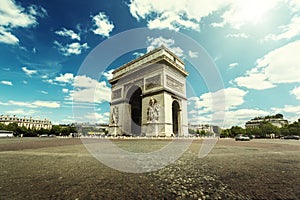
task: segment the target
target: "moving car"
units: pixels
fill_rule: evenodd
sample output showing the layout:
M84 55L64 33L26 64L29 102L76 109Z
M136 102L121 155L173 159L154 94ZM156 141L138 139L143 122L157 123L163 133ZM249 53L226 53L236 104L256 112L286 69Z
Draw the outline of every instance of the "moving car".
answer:
M250 137L240 134L236 136L235 139L237 141L250 141Z

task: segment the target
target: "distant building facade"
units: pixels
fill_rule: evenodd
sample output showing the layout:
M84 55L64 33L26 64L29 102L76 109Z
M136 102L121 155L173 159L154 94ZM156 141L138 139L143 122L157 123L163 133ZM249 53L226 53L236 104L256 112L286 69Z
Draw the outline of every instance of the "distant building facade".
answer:
M79 134L85 136L98 135L104 135L108 132L109 126L109 124L101 123L92 124L88 123L74 123L74 128L75 126Z
M206 133L220 134L219 133L220 127L215 125L203 124L189 124L188 126L190 130L192 130L196 132L199 131L199 132L204 131Z
M246 128L259 128L262 123L265 122L271 123L273 125L279 128L284 127L282 126L288 125L288 121L282 117L278 117L272 116L270 117L259 117L252 119L251 120L246 122L245 125Z
M15 115L12 116L8 115L1 115L0 118L0 123L7 125L11 123L16 123L21 127L23 126L27 128L28 129L34 129L39 130L43 128L44 129L48 129L49 131L52 127L52 122L46 119L42 120L36 119L31 118L33 117L27 118L26 117L20 118Z

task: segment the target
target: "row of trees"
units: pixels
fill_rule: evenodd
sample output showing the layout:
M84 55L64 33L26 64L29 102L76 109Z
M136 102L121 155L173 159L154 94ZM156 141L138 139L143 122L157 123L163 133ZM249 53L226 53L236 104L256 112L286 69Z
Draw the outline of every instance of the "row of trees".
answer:
M48 135L65 136L69 136L70 134L77 133L77 131L75 127L67 125L53 125L51 130L46 129L42 129L36 130L38 129L33 129L27 128L23 126L18 126L18 124L16 123L11 123L7 125L0 123L0 130L2 130L13 131L15 136L34 137L42 135Z
M234 137L239 134L250 135L248 136L253 135L257 137L261 137L263 138L267 137L271 134L275 134L278 138L280 136L293 135L300 135L300 121L299 121L288 125L281 128L279 128L275 126L268 122L262 122L259 127L255 128L248 128L244 129L241 127L237 126L233 126L229 129L225 129L221 131L221 137Z

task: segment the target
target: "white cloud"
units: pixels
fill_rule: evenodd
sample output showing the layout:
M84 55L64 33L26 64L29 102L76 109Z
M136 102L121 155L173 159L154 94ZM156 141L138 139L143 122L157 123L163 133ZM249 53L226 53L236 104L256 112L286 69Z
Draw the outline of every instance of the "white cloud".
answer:
M133 55L134 56L137 58L144 55L144 53L136 52L134 52Z
M195 58L198 57L198 52L194 52L189 50L188 53L188 54L191 58Z
M233 111L235 110L244 103L244 98L247 93L246 91L236 88L225 88L227 89L222 89L218 91L214 92L205 93L199 97L192 97L188 99L189 107L190 110L189 115L189 123L196 124L207 124L205 123L212 124L222 126L227 126L234 123L232 122L238 122L238 120L241 120L241 117L245 112L244 117L249 110L242 109L239 111ZM232 114L233 112L237 112L237 115ZM253 112L255 114L255 108Z
M78 33L77 35L73 30L69 30L65 28L62 28L62 30L54 32L57 34L61 36L70 37L71 39L80 41L80 37Z
M33 25L37 23L35 20L36 20L33 15L30 14L25 12L25 8L21 7L21 6L16 4L15 1L9 0L2 0L1 3L0 14L1 12L0 19L0 25L3 26L22 27L27 27Z
M271 88L276 87L275 85L268 80L263 71L259 71L255 68L251 70L246 72L246 75L242 77L237 77L233 82L237 83L237 85L251 89L260 90L262 90Z
M30 115L35 113L35 111L33 110L26 110L26 111L22 109L15 109L17 110L6 111L7 114L16 115Z
M111 89L107 86L105 81L99 82L96 80L86 76L76 76L74 80L74 90L69 91L69 96L65 99L68 100L73 100L73 102L82 102L95 103L99 103L107 101L109 102L110 101Z
M272 110L276 113L288 113L293 114L298 116L299 119L300 111L300 107L298 104L297 106L293 105L285 105L284 107L278 108L274 107L270 109Z
M215 112L214 114L208 113L201 113L201 112L193 114L189 119L189 123L194 124L209 124L218 125L222 127L223 128L229 128L232 126L244 126L245 122L256 116L264 116L270 114L267 112L262 110L256 109L239 109L237 110L228 110L223 113L224 112Z
M236 62L229 64L229 67L232 68L237 67L239 64Z
M290 39L296 36L299 36L300 34L300 25L299 27L300 22L300 18L299 13L300 15L300 10L299 1L297 0L290 0L288 5L289 5L290 10L298 12L297 14L293 15L290 22L286 25L280 26L277 28L279 29L281 33L277 34L270 34L266 36L264 40L275 40Z
M95 122L102 123L107 123L109 122L109 118L106 114L106 113L101 114L99 113L87 113L89 114L85 115L85 118L93 120L93 118Z
M296 96L296 99L300 100L300 87L296 87L291 91L290 92L291 94Z
M227 34L226 37L229 38L247 38L250 36L248 34L244 33L237 33L233 34Z
M109 37L110 32L112 31L114 27L113 23L109 21L108 17L106 16L104 12L99 12L99 14L92 17L94 18L92 18L94 25L95 29L93 30L94 34L100 35L105 37Z
M60 104L58 102L52 101L43 101L39 100L32 102L26 102L10 100L10 101L7 102L6 105L20 106L25 107L35 108L40 107L52 108L56 108L60 107Z
M19 39L5 28L0 26L0 42L8 44L10 44L14 45L19 43Z
M4 80L0 82L1 84L6 85L12 86L14 84L10 81L6 81Z
M46 94L48 94L48 92L43 90L42 89L41 93Z
M222 14L223 22L221 22L223 25L228 24L232 27L238 29L242 26L248 24L248 23L257 24L261 23L265 18L266 14L278 5L277 4L282 0L268 0L262 1L258 0L244 1L240 1L232 0L230 1L226 1L229 2L229 9L225 11L223 15Z
M51 79L47 79L49 80L45 80L43 81L51 84L57 84Z
M90 47L86 44L88 43L81 44L77 42L71 43L72 44L68 44L64 46L60 43L58 41L54 41L54 44L58 49L62 55L67 56L69 56L73 54L76 55L78 55L82 53L82 51L87 49Z
M180 29L186 29L201 30L199 25L202 17L208 16L208 15L217 10L223 6L226 5L225 1L218 0L202 1L200 2L196 0L180 1L182 0L167 0L163 1L155 0L132 0L129 4L130 11L133 17L134 17L138 20L143 19L148 21L148 27L152 29L153 28L161 29L164 28L177 31Z
M149 37L147 39L148 46L147 48L147 52L149 52L163 45L164 46L174 53L176 55L180 57L183 56L183 51L180 47L176 47L174 46L175 42L173 39L168 39L160 36L160 37L155 38Z
M37 74L37 70L31 70L26 67L22 67L22 71L24 71L26 75L30 76L34 74Z
M8 105L20 106L29 107L33 107L32 103L26 102L22 102L10 100L9 102L8 100Z
M108 123L109 121L109 113L102 113L91 112L87 113L84 113L84 116L75 116L75 121L77 122L81 122L98 123Z
M103 76L105 76L107 80L109 80L113 78L113 73L112 73L114 70L115 69L111 69L111 70L103 72Z
M270 34L266 36L265 40L275 40L290 39L298 35L300 35L300 16L294 16L291 20L291 21L288 25L282 26L281 25L280 29L283 32L277 35L273 34Z
M207 1L189 0L184 1L178 0L167 0L163 1L157 0L131 0L129 4L130 11L133 17L134 17L138 20L146 20L150 29L162 29L164 28L177 31L181 29L190 29L199 31L201 20L213 13L217 12L221 13L221 22L212 22L212 27L222 27L228 24L232 27L238 29L242 26L250 23L257 24L263 21L267 13L271 11L278 3L284 0L267 0L263 1L257 0L248 1L226 0L205 0ZM245 34L240 36L246 36Z
M28 7L28 11L31 15L35 16L44 17L48 15L47 11L42 7L40 6L34 5L32 5Z
M247 93L246 91L236 88L225 88L227 89L222 89L215 92L211 92L203 94L199 97L195 97L189 98L189 105L193 107L195 111L193 112L195 113L202 114L214 112L218 112L225 111L236 108L244 103L244 97Z
M74 80L75 77L74 76L72 73L64 73L66 74L61 74L57 77L55 77L54 81L65 83L69 83L71 84Z
M239 110L227 111L225 113L224 127L226 127L228 128L234 125L234 126L238 125L239 126L244 126L246 121L247 121L255 117L264 116L268 115L269 114L267 111L256 109L237 109Z
M197 21L198 20L186 20L182 17L181 16L174 13L168 12L167 12L159 14L161 16L152 20L148 21L148 27L151 29L162 29L167 28L171 30L179 31L180 28L187 28L191 29L198 30L200 29L199 24Z
M8 44L13 44L15 45L19 43L19 39L13 34L12 35L12 30L15 28L25 28L37 25L37 23L36 16L40 17L44 17L47 13L45 9L39 6L33 5L29 6L27 9L23 7L18 4L13 0L2 0L1 2L0 13L0 42Z
M43 107L52 108L56 108L60 107L60 104L58 102L50 101L35 101L31 103L33 104L31 105L38 107Z
M68 93L69 91L69 89L65 88L63 88L62 91L64 93Z
M300 1L298 0L289 0L285 1L288 5L290 9L292 12L292 13L299 12L300 6Z
M270 114L266 111L257 109L240 109L236 110L229 110L224 113L215 112L214 115L210 113L206 113L196 112L194 114L190 114L189 121L189 123L194 124L209 124L218 125L224 128L229 128L232 126L244 126L246 121L247 121L254 117L259 116L263 116L268 115Z
M274 50L270 52L261 58L257 60L257 66L250 70L246 72L245 76L239 77L234 80L239 86L243 86L248 88L260 90L261 89L265 89L274 87L278 84L283 83L300 83L300 65L298 52L300 52L300 40L288 44L284 46Z

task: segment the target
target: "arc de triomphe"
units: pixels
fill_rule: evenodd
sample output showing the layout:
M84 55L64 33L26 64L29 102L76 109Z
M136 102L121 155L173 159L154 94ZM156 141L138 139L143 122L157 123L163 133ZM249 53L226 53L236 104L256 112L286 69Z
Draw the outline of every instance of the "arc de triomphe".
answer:
M164 46L161 46L138 58L120 67L113 72L113 78L109 81L112 86L112 90L110 110L110 117L109 134L114 136L119 135L146 136L188 136L187 106L186 91L186 78L188 74L184 67L184 62L178 57Z

